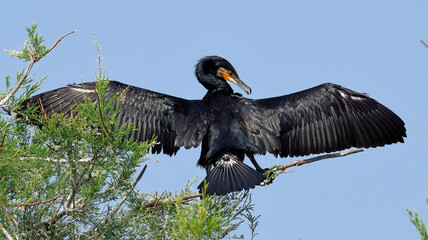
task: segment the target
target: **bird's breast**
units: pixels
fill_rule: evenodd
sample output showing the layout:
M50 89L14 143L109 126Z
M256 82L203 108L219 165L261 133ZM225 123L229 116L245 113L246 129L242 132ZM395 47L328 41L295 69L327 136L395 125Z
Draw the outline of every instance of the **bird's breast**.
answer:
M208 143L209 149L207 157L214 156L221 152L234 151L245 152L251 149L254 142L254 138L258 132L254 121L255 119L254 115L250 116L250 110L248 105L243 98L236 96L227 96L229 97L213 98L208 102L209 108L212 113L213 118L210 125L208 135L209 133Z

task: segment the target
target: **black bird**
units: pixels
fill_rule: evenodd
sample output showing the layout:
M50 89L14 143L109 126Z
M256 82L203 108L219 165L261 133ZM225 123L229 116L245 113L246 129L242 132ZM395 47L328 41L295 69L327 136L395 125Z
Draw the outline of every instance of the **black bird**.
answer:
M234 83L247 93L251 94L251 88L241 81L234 67L226 59L216 56L210 56L201 59L196 65L195 74L197 79L208 91L202 100L188 100L128 85L110 80L105 97L109 98L129 87L121 112L117 118L119 123L132 121L135 129L129 137L139 141L149 140L155 135L160 143L152 148L152 152L173 155L182 147L188 148L201 146L201 154L197 164L205 168L207 173L205 180L197 187L201 190L205 182L208 183L207 193L221 195L245 189L253 188L264 180L263 170L257 163L253 155L270 153L282 157L290 157L337 151L353 147L376 147L403 141L406 134L405 124L399 117L386 107L368 96L331 83L327 83L302 91L288 95L263 99L249 99L233 91L227 81ZM37 95L26 102L36 103L40 99L46 112L71 113L72 108L87 98L95 102L98 98L94 82L71 85ZM255 170L242 162L246 155L257 169Z

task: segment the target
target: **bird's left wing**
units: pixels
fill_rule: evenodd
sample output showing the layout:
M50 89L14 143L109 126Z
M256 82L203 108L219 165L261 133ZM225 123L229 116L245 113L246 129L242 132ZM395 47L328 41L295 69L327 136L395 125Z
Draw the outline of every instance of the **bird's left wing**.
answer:
M273 98L253 100L265 130L262 134L269 132L269 136L276 136L276 138L263 138L270 140L276 149L265 149L270 152L281 157L292 156L302 156L312 154L337 151L352 147L376 147L403 141L406 134L405 124L398 116L386 107L368 96L334 84L327 83L316 87L292 94Z
M199 145L207 129L210 119L202 101L198 100L188 100L152 91L128 85L115 81L110 81L105 94L107 99L122 91L127 90L124 100L121 106L121 110L117 117L118 123L121 124L132 121L134 130L128 137L140 141L151 140L155 135L159 143L152 148L152 152L157 153L163 152L170 155L174 154L183 146L187 148L196 147ZM34 104L41 102L45 112L49 114L53 112L66 114L72 117L72 110L77 104L86 100L96 103L98 100L98 94L95 88L95 82L74 84L37 95L26 101L24 105L30 103Z

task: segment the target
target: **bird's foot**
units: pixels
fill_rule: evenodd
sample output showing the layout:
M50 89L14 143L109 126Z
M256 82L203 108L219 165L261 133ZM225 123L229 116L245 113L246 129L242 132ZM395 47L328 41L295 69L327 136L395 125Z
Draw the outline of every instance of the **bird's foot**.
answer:
M272 181L276 178L277 174L276 172L269 168L264 168L266 169L259 169L263 171L264 172L262 172L265 179L262 183L261 185L264 186L268 185L274 182Z
M260 168L256 169L257 171L263 174L269 170L270 170L270 168L266 168L262 169L263 168Z
M265 180L263 181L261 185L264 186L272 184L275 178L270 178L265 176Z

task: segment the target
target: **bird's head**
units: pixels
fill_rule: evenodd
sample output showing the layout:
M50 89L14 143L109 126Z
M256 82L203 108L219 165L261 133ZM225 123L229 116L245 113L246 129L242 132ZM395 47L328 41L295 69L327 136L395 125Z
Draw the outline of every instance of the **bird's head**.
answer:
M226 81L230 81L239 87L243 90L249 95L252 91L250 87L243 82L239 77L236 71L232 65L225 59L221 57L217 56L209 56L201 59L196 65L195 74L199 82L206 88L210 91L233 91L227 83Z

